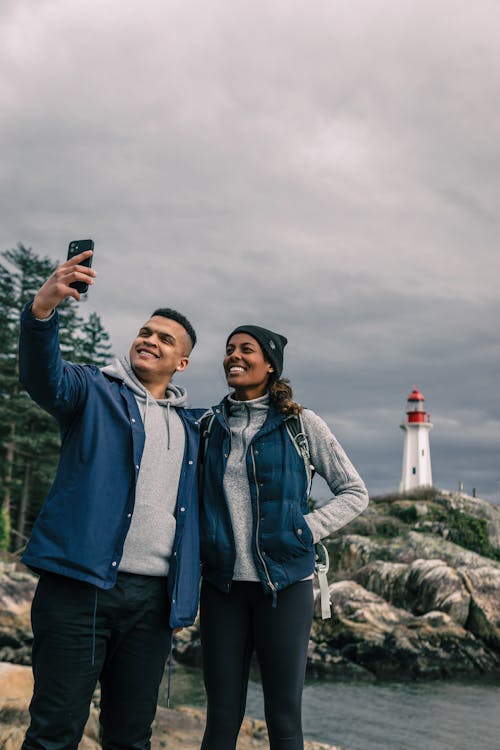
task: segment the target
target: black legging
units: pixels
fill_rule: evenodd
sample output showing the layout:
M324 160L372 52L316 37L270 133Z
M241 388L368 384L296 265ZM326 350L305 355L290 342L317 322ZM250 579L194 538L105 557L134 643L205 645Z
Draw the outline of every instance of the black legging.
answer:
M259 664L264 695L265 713L271 750L303 750L303 739L301 723L301 701L307 656L307 650L313 611L312 580L297 582L277 594L277 606L272 608L272 597L264 593L260 583L248 582L233 582L230 594L225 594L204 580L201 591L200 620L205 685L208 699L206 728L201 750L234 750L245 711L251 654L255 648Z

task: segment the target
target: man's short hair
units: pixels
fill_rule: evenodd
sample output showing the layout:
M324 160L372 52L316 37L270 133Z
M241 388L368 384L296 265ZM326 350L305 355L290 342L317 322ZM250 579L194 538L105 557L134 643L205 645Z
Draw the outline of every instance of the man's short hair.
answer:
M191 348L195 346L197 339L195 331L188 319L182 314L175 310L170 308L159 308L152 313L151 317L160 316L174 321L180 324L186 331L191 341Z

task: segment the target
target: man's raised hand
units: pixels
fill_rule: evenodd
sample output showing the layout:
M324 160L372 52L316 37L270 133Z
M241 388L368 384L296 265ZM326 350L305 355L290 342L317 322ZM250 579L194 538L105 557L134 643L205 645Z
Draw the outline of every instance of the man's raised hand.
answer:
M38 290L32 305L32 314L37 318L47 318L62 300L69 296L79 301L80 293L69 285L78 281L93 285L96 273L92 268L78 264L91 256L94 252L89 250L83 252L60 265Z

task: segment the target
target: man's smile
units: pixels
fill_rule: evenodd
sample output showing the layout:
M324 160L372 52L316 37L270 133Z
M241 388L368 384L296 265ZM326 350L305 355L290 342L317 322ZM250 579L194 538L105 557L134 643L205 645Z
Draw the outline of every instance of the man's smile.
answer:
M143 347L138 347L136 350L138 356L145 359L154 358L160 358L158 357L160 356L150 349Z

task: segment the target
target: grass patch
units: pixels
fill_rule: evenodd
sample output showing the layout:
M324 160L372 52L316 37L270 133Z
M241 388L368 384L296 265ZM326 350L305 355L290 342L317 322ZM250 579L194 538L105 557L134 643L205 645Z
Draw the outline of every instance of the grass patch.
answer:
M482 555L496 560L500 560L500 550L492 546L489 540L486 523L484 519L476 518L456 510L450 511L446 520L450 528L450 533L449 540L470 550Z
M423 502L435 500L440 495L440 491L436 488L432 486L425 486L406 492L390 493L382 495L374 496L370 500L375 503L393 502L399 500L410 500L416 502L421 501Z
M10 534L10 526L9 517L5 509L6 508L0 508L0 551L7 551L9 546Z
M404 530L403 526L399 520L390 516L382 516L379 518L374 520L374 533L378 536L384 538L392 538L401 534Z
M444 524L449 530L448 540L471 551L494 560L500 561L500 549L496 548L490 543L488 534L486 521L462 512L456 509L446 510L437 506L433 506L429 508L429 519Z
M395 504L391 509L391 513L402 521L406 524L414 524L417 520L419 516L415 504L412 504L407 506L403 506L400 504Z

